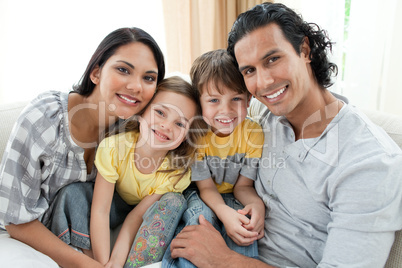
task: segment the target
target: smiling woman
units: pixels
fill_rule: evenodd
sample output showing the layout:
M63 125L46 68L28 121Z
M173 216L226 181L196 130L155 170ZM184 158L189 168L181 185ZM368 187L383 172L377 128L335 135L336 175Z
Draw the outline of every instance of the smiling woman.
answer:
M87 267L97 264L94 260L72 249L67 245L73 245L87 253L90 247L84 241L90 236L79 223L83 214L79 213L80 209L87 207L91 202L91 195L81 195L76 191L64 199L73 200L79 209L68 209L64 202L63 191L71 185L91 185L96 176L96 169L94 165L95 151L103 137L102 133L108 132L120 123L119 118L127 118L139 113L148 103L152 97L158 83L164 78L165 67L163 54L154 39L146 32L139 28L124 27L115 30L105 37L94 52L80 81L70 93L52 90L41 94L25 107L14 126L0 166L0 229L6 229L11 237L24 243L47 255L63 267L77 267L78 263ZM121 96L135 101L135 104L123 100ZM73 210L77 220L66 212Z
M92 0L84 1L74 0L66 2L57 2L49 0L32 1L26 0L17 1L7 0L0 0L0 34L2 41L0 45L0 105L6 103L31 100L40 93L49 90L55 90L67 92L71 90L73 85L77 83L92 53L101 39L108 33L115 29L122 27L139 27L152 35L165 55L165 38L161 0L149 0L145 1L131 0L119 0L111 5L109 1L102 0L98 1Z

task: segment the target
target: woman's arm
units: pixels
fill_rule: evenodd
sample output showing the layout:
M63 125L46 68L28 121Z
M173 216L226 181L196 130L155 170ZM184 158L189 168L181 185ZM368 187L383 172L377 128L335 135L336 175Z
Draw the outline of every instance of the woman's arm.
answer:
M132 246L135 237L141 225L143 220L143 216L149 207L160 199L163 195L155 194L144 197L139 204L135 206L135 207L127 216L120 231L113 249L109 264L116 263L123 267L127 259L127 257Z
M234 194L235 198L241 202L245 207L241 210L237 211L243 215L250 215L251 219L249 224L245 224L244 226L247 230L258 232L258 240L264 236L265 212L265 206L261 199L256 192L254 186L254 181L242 175L240 175L234 187Z
M58 263L59 266L67 268L70 267L103 267L102 265L89 257L75 250L62 241L49 230L38 220L33 221L28 223L16 225L11 224L6 226L7 231L11 237L20 241L30 246L48 256Z
M110 209L113 197L114 192L115 184L111 183L107 181L98 173L96 178L92 203L91 210L90 228L90 232L91 244L93 253L95 260L99 261L103 266L109 261L110 253L110 225L109 221L110 215Z

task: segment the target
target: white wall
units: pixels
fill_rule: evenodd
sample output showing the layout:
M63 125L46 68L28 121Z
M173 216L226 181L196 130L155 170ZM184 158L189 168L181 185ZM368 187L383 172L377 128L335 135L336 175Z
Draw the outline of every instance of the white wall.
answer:
M161 0L117 0L113 1L101 0L73 0L65 1L43 0L0 0L0 104L22 100L30 100L41 92L49 90L69 91L80 79L93 52L104 37L113 30L122 27L139 27L151 34L160 46L165 55L166 50Z

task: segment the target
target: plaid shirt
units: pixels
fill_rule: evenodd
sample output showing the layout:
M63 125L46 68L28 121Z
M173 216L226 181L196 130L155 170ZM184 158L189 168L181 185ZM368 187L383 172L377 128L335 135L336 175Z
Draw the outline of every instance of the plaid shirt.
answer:
M88 176L85 162L83 156L85 151L73 142L69 131L68 114L68 94L52 91L40 95L23 110L12 131L0 166L0 227L4 229L5 225L26 223L38 219L46 225L51 214L51 204L60 188L74 182L95 180L96 171L95 167Z

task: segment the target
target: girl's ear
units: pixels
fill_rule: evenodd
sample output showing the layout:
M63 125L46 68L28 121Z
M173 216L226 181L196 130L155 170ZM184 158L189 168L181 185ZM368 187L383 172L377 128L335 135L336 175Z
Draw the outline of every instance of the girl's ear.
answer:
M100 80L100 76L101 68L97 65L92 71L90 75L90 78L92 82L96 85L98 84Z

